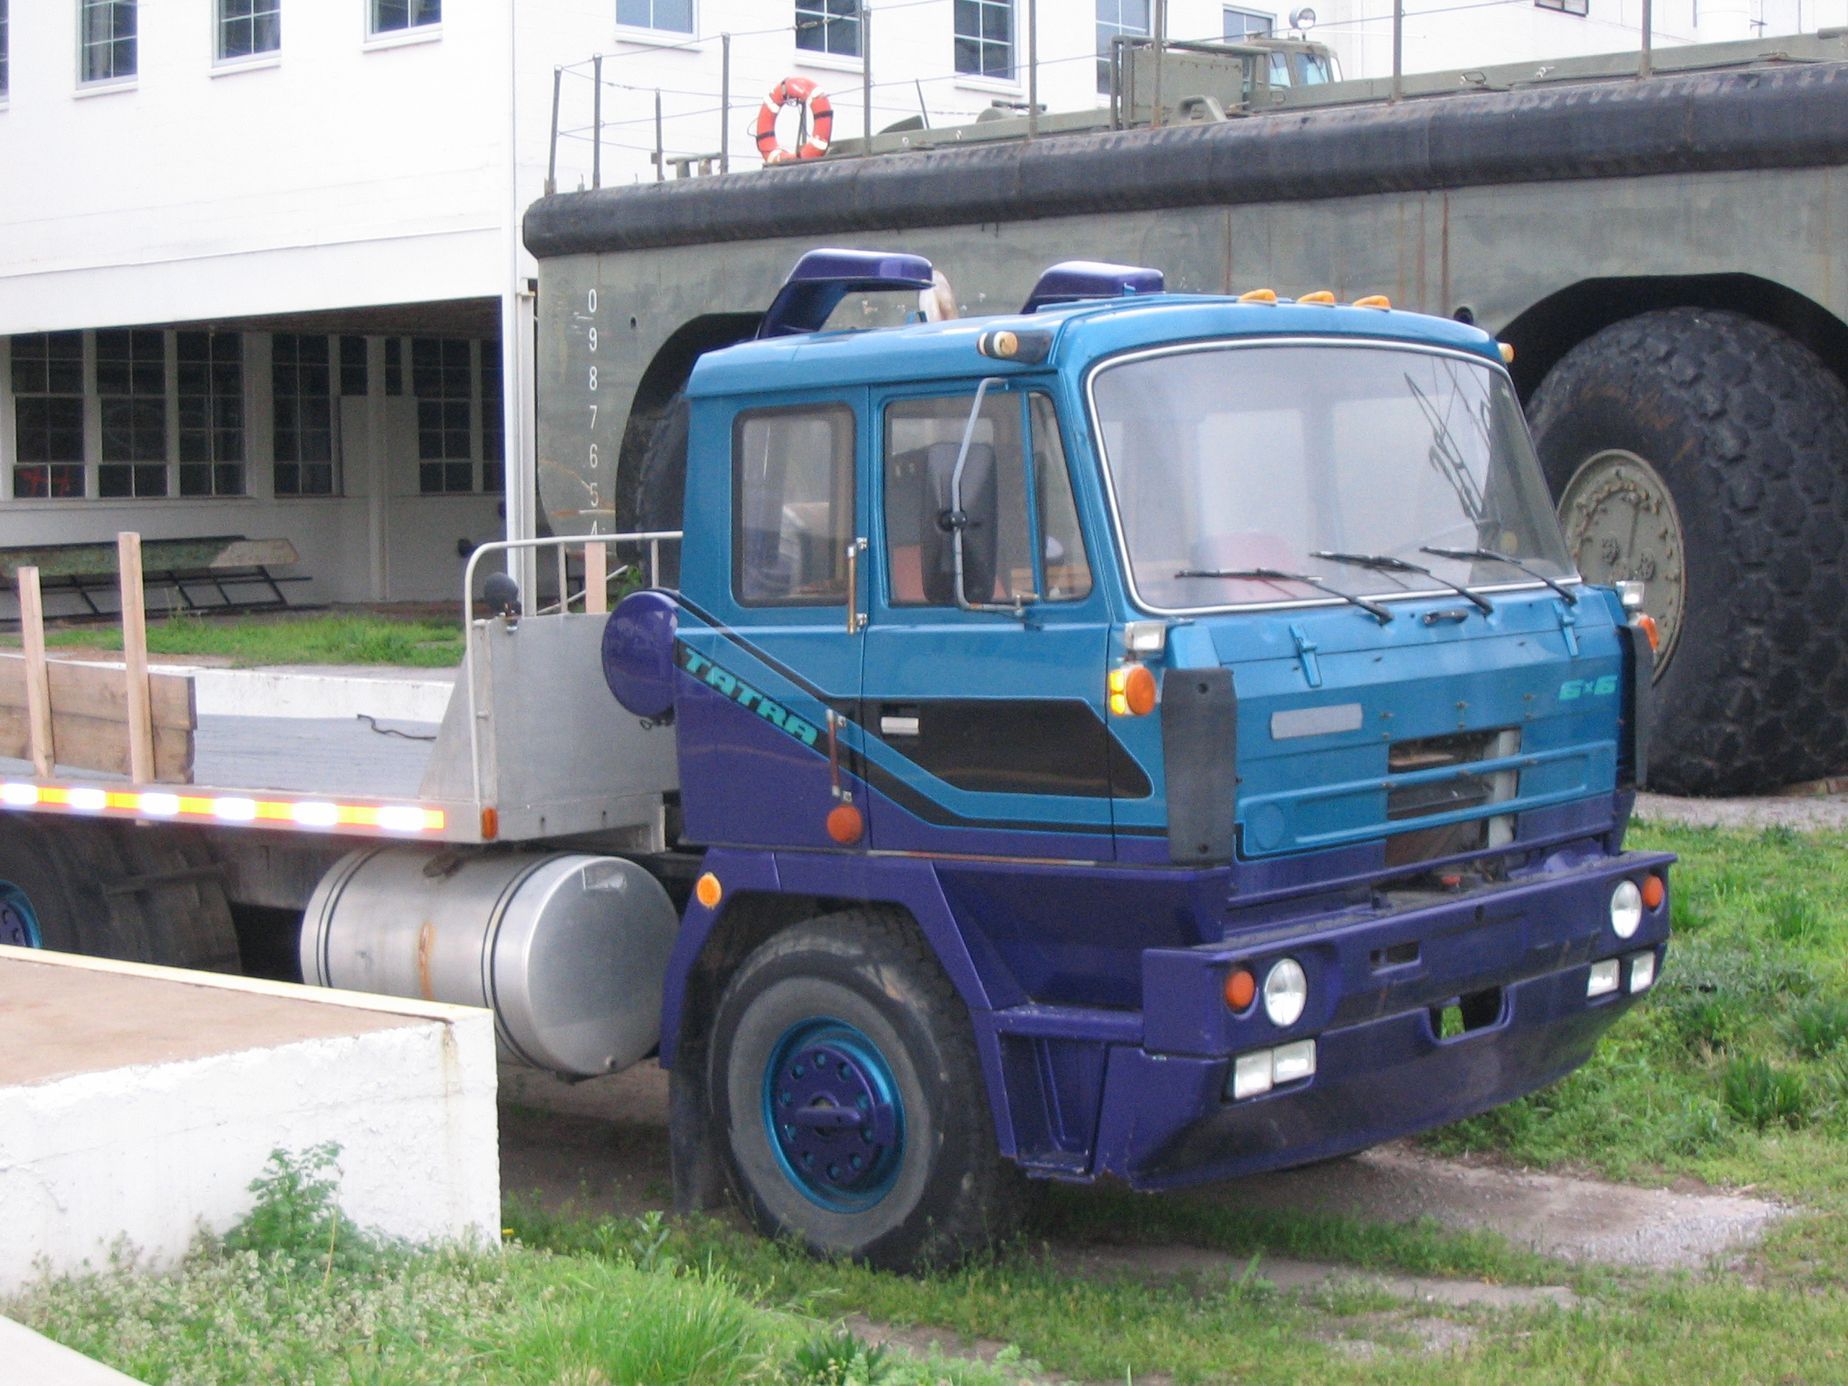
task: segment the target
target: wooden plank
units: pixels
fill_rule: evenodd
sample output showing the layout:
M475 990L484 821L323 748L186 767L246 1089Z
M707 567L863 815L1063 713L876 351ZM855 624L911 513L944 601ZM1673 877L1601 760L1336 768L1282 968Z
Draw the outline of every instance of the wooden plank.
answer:
M587 613L604 613L608 610L606 564L607 549L603 544L593 540L585 544L585 609Z
M259 540L239 539L227 544L206 566L212 569L264 566L272 568L291 566L299 562L299 553L290 540L281 538ZM176 567L181 565L163 564L167 567Z
M20 616L25 653L23 658L25 694L28 717L28 748L35 775L49 778L54 764L54 742L49 677L45 652L42 596L36 567L24 567L18 574Z
M132 774L123 722L54 713L55 764L70 770L96 771L125 776ZM195 757L195 737L191 730L161 727L154 731L153 779L168 784L191 784ZM25 760L29 751L29 733L25 708L0 707L0 758Z
M128 715L122 668L118 666L54 659L46 661L53 716L73 715L125 723ZM193 680L189 674L151 673L149 681L153 722L157 728L190 731L197 725ZM26 659L20 654L0 653L0 709L27 710Z
M131 531L118 533L121 624L125 662L125 684L127 704L127 729L131 778L138 783L150 783L155 777L153 726L147 657L145 601L140 534Z

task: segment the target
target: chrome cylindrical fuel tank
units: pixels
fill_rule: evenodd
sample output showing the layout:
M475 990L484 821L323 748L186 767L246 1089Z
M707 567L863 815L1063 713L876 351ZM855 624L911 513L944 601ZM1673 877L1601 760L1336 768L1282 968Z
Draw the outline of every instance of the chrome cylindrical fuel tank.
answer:
M623 1069L649 1053L658 1042L663 979L678 923L665 889L641 866L625 859L580 853L474 852L386 845L357 851L343 858L317 885L305 913L300 946L303 978L312 984L491 1008L503 1052L534 1067L572 1076L593 1076Z

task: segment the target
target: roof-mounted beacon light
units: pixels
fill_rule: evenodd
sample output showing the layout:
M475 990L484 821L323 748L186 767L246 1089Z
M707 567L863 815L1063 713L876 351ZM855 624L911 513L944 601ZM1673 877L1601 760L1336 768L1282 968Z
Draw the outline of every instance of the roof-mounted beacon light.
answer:
M1050 306L1095 299L1162 293L1166 280L1161 270L1102 262L1066 261L1054 265L1045 270L1021 309L1022 313L1033 313Z
M933 288L933 267L926 258L910 254L844 249L820 249L805 253L792 270L764 316L756 335L760 339L817 332L847 294L884 290L922 291Z

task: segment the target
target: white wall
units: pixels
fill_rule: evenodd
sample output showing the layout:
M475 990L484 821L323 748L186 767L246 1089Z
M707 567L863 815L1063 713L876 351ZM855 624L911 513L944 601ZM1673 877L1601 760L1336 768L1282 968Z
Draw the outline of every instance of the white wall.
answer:
M126 1051L117 1066L0 1090L0 1295L36 1276L39 1257L56 1273L103 1262L116 1238L127 1238L158 1269L178 1260L201 1225L223 1233L252 1206L248 1185L277 1148L299 1153L330 1139L341 1145L341 1206L357 1224L416 1241L464 1239L498 1242L499 1194L494 1037L489 1012L2 948L0 966L83 969L287 999L294 1005L402 1015L405 1023L161 1063Z

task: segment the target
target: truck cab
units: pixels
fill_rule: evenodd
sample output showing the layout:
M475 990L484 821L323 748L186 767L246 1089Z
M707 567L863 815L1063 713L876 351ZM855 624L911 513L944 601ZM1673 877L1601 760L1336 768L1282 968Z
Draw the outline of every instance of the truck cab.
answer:
M1657 976L1668 936L1667 857L1624 851L1623 832L1647 755L1650 643L1616 591L1584 585L1566 554L1498 344L1475 328L1365 303L1167 294L1154 271L1110 265L1055 266L1020 314L864 331L813 330L832 291L931 282L915 256L799 268L756 341L706 355L692 373L681 587L631 597L612 619L669 641L684 837L706 853L669 972L661 1054L674 1073L688 1179L704 1150L764 1225L829 1250L911 1265L999 1216L1001 1178L952 1167L998 1155L1007 1174L1163 1188L1319 1160L1472 1114L1562 1077ZM843 991L791 991L796 953ZM944 1091L957 1051L976 1090Z

